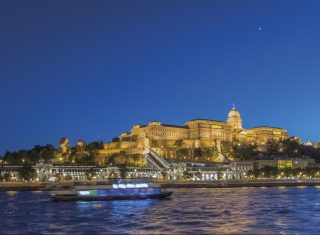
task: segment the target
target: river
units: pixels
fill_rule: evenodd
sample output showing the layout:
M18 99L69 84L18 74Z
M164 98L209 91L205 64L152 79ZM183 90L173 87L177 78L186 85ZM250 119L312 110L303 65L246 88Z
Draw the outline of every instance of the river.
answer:
M231 188L209 189L175 189L171 199L161 200L141 200L57 203L52 202L48 192L0 192L0 234L52 233L67 234L151 234L211 234L215 233L272 234L289 234L296 233L301 234L320 233L320 187L272 187L270 188Z

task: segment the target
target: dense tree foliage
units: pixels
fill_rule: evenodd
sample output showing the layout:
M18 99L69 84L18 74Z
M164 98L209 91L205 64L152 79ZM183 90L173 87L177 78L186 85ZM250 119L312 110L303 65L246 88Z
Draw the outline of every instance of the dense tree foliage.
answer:
M236 144L238 145L234 145L232 150L232 155L234 159L242 161L249 160L256 156L257 156L257 145L255 144Z
M2 161L8 165L21 165L25 162L27 162L32 165L34 165L39 162L41 161L47 163L52 162L55 158L56 154L58 151L52 145L48 144L44 146L36 145L34 148L30 150L22 150L15 152L11 152L7 151L3 157Z
M154 139L151 139L150 142L150 147L152 147L156 148L160 147L159 141Z
M267 150L266 155L287 156L292 157L307 156L311 158L314 158L318 163L320 160L320 150L319 146L310 146L302 144L300 140L298 138L294 137L290 137L290 138L282 140L276 141L268 141L267 144Z
M320 162L320 148L316 146L310 146L302 144L298 138L294 137L289 137L291 138L275 141L277 140L269 140L266 144L266 151L261 151L256 144L235 144L232 148L231 154L235 160L251 160L255 157L260 156L258 155L265 156L279 156L296 157L307 156L314 159L318 162Z
M176 148L181 148L183 144L183 140L181 139L179 139L175 141L174 146L178 147Z
M226 156L230 155L231 151L232 153L233 144L230 142L222 141L221 144L221 153Z
M193 175L189 172L188 171L184 171L182 177L184 179L191 179Z
M36 177L36 173L35 169L29 164L27 163L22 166L22 167L18 169L18 175L20 180L25 181L29 181L35 178Z
M175 160L183 161L198 162L212 162L217 161L217 159L219 155L218 151L215 147L212 147L208 148L181 148L177 150L177 158L176 156Z
M115 166L123 168L124 167L142 167L146 164L144 156L140 154L127 154L126 152L122 151L122 152L109 156L106 160L106 165L111 166Z
M42 146L38 145L34 146L31 150L22 150L14 152L7 151L2 159L2 164L7 165L23 165L25 162L31 165L35 165L38 163L50 163L58 165L96 165L95 161L99 154L99 150L103 149L103 142L92 142L87 145L83 146L70 147L67 152L63 153L60 149L56 149L55 147L49 144Z

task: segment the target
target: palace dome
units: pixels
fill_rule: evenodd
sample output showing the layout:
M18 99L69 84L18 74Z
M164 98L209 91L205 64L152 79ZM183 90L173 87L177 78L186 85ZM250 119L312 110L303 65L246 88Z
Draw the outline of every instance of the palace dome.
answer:
M240 118L240 114L238 110L234 107L233 107L228 114L228 118L230 118L235 117Z

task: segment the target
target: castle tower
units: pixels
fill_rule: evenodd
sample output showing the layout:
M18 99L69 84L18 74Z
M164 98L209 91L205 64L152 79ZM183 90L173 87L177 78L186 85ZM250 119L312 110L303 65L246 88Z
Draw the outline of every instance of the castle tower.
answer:
M60 150L62 153L66 153L68 152L70 148L69 143L69 141L67 137L63 137L63 139L62 137L59 143Z
M227 123L230 126L234 129L239 130L243 129L242 126L242 121L239 111L235 108L234 104L233 107L228 114Z

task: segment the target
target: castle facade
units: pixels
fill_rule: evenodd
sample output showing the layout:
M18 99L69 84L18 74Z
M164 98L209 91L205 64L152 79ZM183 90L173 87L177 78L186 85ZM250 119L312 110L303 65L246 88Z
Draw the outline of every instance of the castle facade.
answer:
M146 125L134 125L130 132L123 133L111 143L106 143L104 146L104 150L101 151L102 154L110 154L117 153L121 151L125 151L129 153L142 153L147 148L152 147L161 154L166 157L175 156L177 149L182 148L209 148L214 146L221 152L221 143L253 143L261 146L265 145L268 140L278 140L288 138L288 133L286 129L266 126L261 126L250 129L244 129L242 125L242 120L239 111L234 107L229 111L227 121L220 121L204 119L196 119L188 121L182 126L175 125L163 124L157 121L150 122Z

